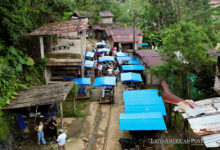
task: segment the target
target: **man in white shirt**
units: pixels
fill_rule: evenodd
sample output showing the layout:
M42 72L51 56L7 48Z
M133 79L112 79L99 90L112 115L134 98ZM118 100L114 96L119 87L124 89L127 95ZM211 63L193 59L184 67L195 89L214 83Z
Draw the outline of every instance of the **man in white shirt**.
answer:
M67 136L66 133L63 132L63 129L60 129L59 132L60 134L57 139L58 147L59 150L65 150L65 145Z

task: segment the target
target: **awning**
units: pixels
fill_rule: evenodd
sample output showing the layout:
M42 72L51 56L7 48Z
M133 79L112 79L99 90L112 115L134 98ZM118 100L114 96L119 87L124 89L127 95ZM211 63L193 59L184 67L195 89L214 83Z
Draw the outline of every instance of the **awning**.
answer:
M137 90L133 91L124 91L123 95L125 107L125 112L128 113L135 113L152 112L159 112L164 116L166 116L166 111L163 100L162 99L159 95L158 97L157 91L153 90Z
M146 46L150 44L146 43L138 43L138 45L142 46Z
M141 64L140 60L134 60L130 61L124 64L129 65L141 65Z
M108 77L100 77L96 78L93 86L95 87L106 86L115 86L116 84L116 77L110 77L106 76Z
M117 60L119 61L126 60L124 61L128 60L126 61L136 60L136 58L134 57L126 56L124 57L117 57Z
M121 73L121 81L124 82L143 82L141 75L137 73L127 72L129 73Z
M94 64L94 61L86 60L84 62L84 67L87 68L93 68Z
M91 83L91 79L89 78L78 78L74 79L75 83L76 81L78 85L90 85Z
M104 57L99 57L99 62L106 62L115 61L114 57L112 56L106 56Z
M94 52L86 51L85 53L85 57L88 58L93 58L95 53Z
M118 52L117 51L116 56L121 57L130 56L126 53Z
M145 69L144 65L122 65L122 70L125 71L136 71L145 70Z
M100 42L95 44L97 46L105 46L107 44L105 43Z
M101 53L104 52L110 52L110 49L106 48L101 48L100 50L99 48L97 52Z
M152 112L150 113L121 113L120 116L120 130L125 130L129 131L133 130L144 130L148 131L153 130L167 130L166 125L163 118L162 114L159 112Z

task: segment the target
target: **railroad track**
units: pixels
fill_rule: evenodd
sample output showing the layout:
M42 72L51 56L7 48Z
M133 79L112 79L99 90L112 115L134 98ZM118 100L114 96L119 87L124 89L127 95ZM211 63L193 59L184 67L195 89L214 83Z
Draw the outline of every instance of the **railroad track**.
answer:
M111 116L112 104L100 104L100 106L97 115L95 123L95 126L93 130L92 135L89 141L89 143L87 147L87 150L106 150L107 147L107 143L109 134L109 128L111 120Z

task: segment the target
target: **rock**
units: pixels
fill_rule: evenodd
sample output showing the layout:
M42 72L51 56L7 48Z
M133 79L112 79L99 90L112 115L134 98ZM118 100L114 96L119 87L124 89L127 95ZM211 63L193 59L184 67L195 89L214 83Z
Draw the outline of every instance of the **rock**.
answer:
M89 139L85 137L81 139L85 142L89 142Z

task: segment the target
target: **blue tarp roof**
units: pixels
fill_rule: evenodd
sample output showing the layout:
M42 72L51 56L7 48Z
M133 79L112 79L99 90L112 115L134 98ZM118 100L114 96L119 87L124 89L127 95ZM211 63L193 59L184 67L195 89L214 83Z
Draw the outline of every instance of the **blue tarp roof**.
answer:
M145 70L145 69L144 65L122 65L122 70L125 71L132 71Z
M104 62L115 61L114 57L112 56L105 56L103 57L99 57L99 62Z
M127 73L121 73L121 81L124 82L143 82L143 81L140 74L139 73L135 73L129 72Z
M106 48L101 48L100 50L99 48L97 52L101 53L102 52L110 52L110 49Z
M130 61L124 64L129 65L141 65L141 61L139 60L134 60Z
M94 64L94 61L86 60L84 62L84 67L87 68L93 68Z
M120 116L120 130L125 130L129 131L134 130L148 130L146 131L153 130L167 130L166 125L163 118L162 114L159 112L152 112L150 113L121 113Z
M100 42L95 44L97 46L105 46L107 44L105 43Z
M76 81L78 85L90 85L91 83L91 79L89 78L78 78L74 79L75 83Z
M147 43L138 43L138 45L146 46L150 44Z
M100 77L96 78L93 86L95 87L102 86L112 86L116 85L116 77L111 77L105 76L107 77Z
M123 60L129 60L127 61L132 60L136 60L136 58L134 57L126 56L124 57L117 57L117 59L118 61Z
M139 113L146 112L161 112L162 115L166 116L166 112L163 100L162 99L158 94L156 90L136 90L134 91L125 91L124 90L123 95L125 106L125 112L128 113L136 113L141 112Z
M130 56L126 53L118 52L117 51L116 56L121 57Z
M95 53L94 52L86 51L85 53L85 57L88 58L93 58Z

